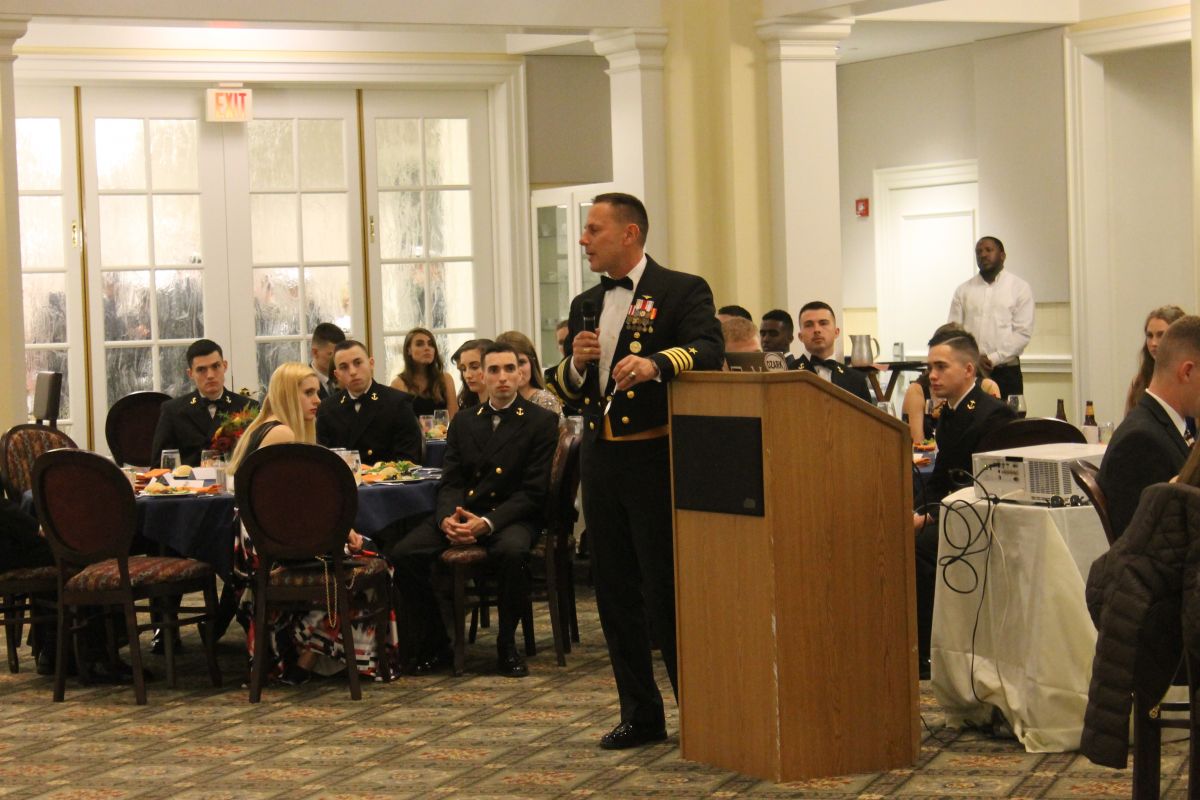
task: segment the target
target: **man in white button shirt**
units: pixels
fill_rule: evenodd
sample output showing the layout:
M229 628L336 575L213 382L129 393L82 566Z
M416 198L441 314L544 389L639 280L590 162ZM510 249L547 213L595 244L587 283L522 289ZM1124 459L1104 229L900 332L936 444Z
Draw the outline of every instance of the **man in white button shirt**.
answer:
M994 236L984 236L977 242L975 250L979 273L955 289L947 321L959 323L975 336L981 352L981 366L985 376L991 377L999 386L1002 398L1015 394L1023 394L1023 380L1019 358L1032 337L1034 318L1034 301L1029 283L1004 270L1005 254L1003 243Z
M1143 489L1155 483L1168 481L1180 471L1191 449L1185 419L1200 414L1200 316L1183 316L1170 325L1158 346L1153 374L1144 396L1118 427L1105 453L1097 479L1106 496L1113 533L1119 537L1124 531L1136 509Z

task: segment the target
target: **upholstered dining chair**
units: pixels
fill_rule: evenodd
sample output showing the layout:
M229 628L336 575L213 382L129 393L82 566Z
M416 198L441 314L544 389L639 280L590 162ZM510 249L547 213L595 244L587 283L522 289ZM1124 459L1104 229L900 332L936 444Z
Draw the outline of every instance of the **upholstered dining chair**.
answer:
M259 448L240 464L235 477L235 495L240 518L251 538L258 560L253 577L255 642L249 693L250 703L259 702L266 670L268 610L335 606L345 654L351 699L361 700L360 677L355 667L350 595L365 597L366 592L373 589L376 641L381 679L391 680L386 647L386 632L393 606L391 576L381 558L344 556L344 547L358 508L356 480L340 456L323 447L301 443L288 443ZM317 569L290 566L285 562L310 561L324 559L329 567Z
M1093 464L1081 458L1072 462L1069 467L1075 482L1081 489L1089 500L1096 511L1109 544L1113 544L1116 538L1113 531L1109 515L1107 499L1097 480L1098 468Z
M32 488L34 463L41 454L53 449L78 447L67 434L53 428L35 424L22 424L11 427L0 439L0 477L3 481L5 491L12 501L19 503L24 492Z
M157 627L176 629L191 624L199 625L213 686L222 684L210 625L202 624L216 620L218 608L214 568L194 559L129 555L137 520L133 490L125 474L108 459L95 453L74 449L57 449L41 454L35 464L32 489L39 519L55 558L57 568L58 624L54 701L64 699L68 633L76 633L81 627L74 622L83 606L119 606L124 612L136 702L147 703L139 634ZM166 636L167 686L175 687L174 637ZM175 605L180 597L193 592L203 592L204 608ZM158 621L139 624L136 614L153 610L160 613ZM110 656L116 660L116 649L110 637Z
M984 452L1044 444L1061 443L1070 443L1085 444L1086 440L1081 431L1069 423L1053 418L1026 418L1011 420L987 433L980 440L974 452Z
M125 395L116 401L109 410L105 422L105 440L114 459L120 464L154 467L158 464L151 464L153 439L163 404L171 398L168 394L154 391L140 391Z
M52 606L38 601L38 596L51 595L57 590L56 568L51 566L21 568L0 572L0 622L4 624L8 666L11 673L19 673L19 647L25 623L35 626L56 624L57 616ZM37 657L41 639L35 632L31 639L33 646L33 657Z

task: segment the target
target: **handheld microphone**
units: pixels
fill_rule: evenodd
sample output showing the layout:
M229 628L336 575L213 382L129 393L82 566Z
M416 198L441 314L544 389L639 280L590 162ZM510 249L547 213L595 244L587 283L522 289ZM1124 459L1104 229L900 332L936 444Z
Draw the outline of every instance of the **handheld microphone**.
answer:
M580 306L582 317L582 325L583 329L594 332L597 328L597 311L594 301L590 300L582 300Z

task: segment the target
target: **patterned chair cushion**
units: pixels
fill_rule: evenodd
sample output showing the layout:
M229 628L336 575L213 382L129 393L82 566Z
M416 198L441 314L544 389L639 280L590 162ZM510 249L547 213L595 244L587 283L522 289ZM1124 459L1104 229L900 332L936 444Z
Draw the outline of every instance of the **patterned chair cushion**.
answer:
M214 574L212 566L194 559L181 558L140 556L129 558L130 584L135 588L144 585L176 582L205 577ZM67 581L66 589L70 591L100 591L117 589L120 585L120 575L117 559L111 559L88 566Z
M318 586L324 585L327 573L332 575L333 568L331 563L327 569L317 560L310 565L293 565L273 568L270 578L270 585L295 587ZM345 563L348 570L348 589L353 590L364 581L386 570L388 565L382 558L348 558Z
M0 572L0 592L3 592L3 584L8 582L47 581L52 584L56 582L57 570L54 566L35 567L23 568Z
M441 556L442 562L450 566L471 565L485 561L487 557L486 549L476 545L464 545L462 546L453 546L444 551Z

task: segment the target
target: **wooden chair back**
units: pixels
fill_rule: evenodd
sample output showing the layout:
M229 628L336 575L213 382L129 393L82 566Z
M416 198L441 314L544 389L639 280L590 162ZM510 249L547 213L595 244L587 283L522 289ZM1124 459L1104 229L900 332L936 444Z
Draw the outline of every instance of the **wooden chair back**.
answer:
M3 481L5 491L13 502L20 502L22 494L33 487L34 464L38 457L48 451L61 448L76 449L76 445L70 437L57 429L35 424L20 424L9 429L0 440L0 477Z
M93 452L75 449L57 449L42 453L35 462L32 489L41 524L51 548L60 564L83 566L113 558L127 557L135 534L137 518L133 488L125 474L108 459Z
M1068 443L1085 444L1086 440L1081 431L1069 423L1053 418L1028 418L1012 420L990 431L981 438L974 452L984 452L1053 443Z
M112 456L118 463L150 467L158 466L151 463L154 432L159 420L162 404L170 399L169 394L153 391L132 392L117 400L109 410L105 422L105 438Z
M1095 509L1100 519L1106 538L1111 546L1116 540L1109 515L1107 499L1103 490L1097 481L1098 468L1090 462L1078 458L1069 465L1075 483L1080 487Z

